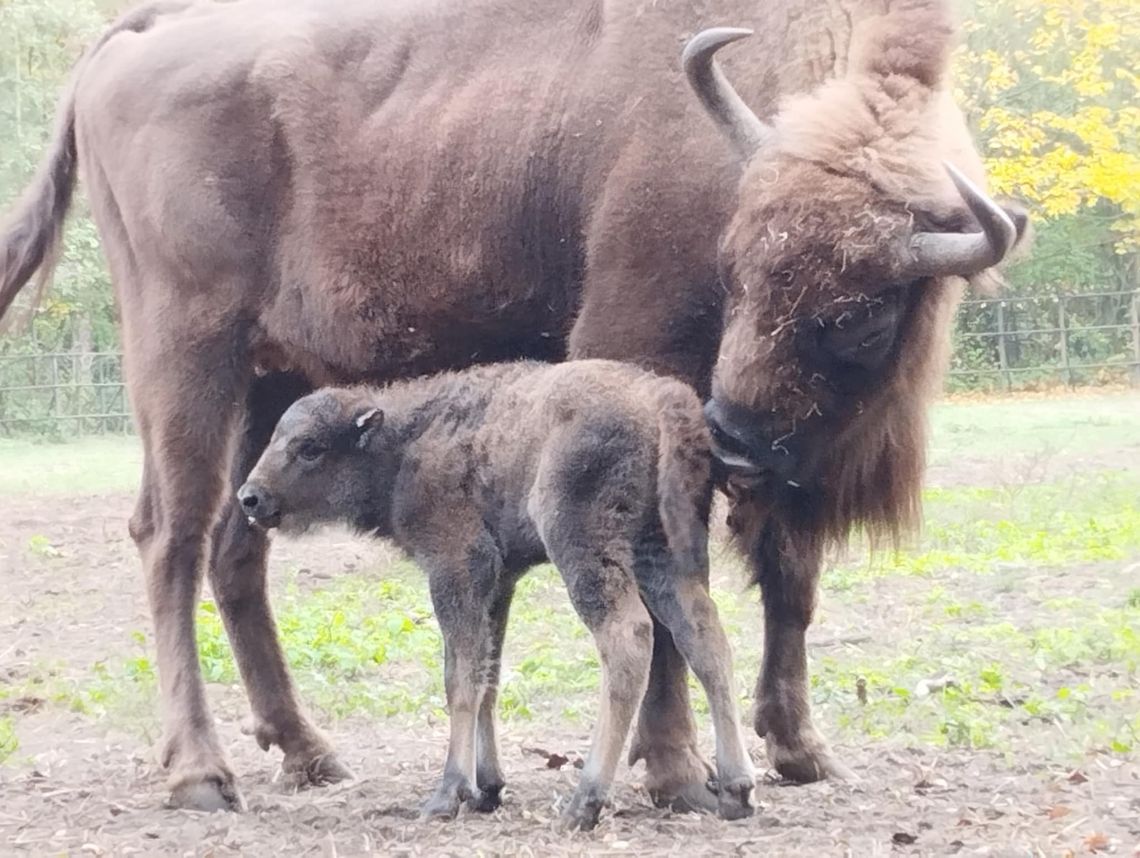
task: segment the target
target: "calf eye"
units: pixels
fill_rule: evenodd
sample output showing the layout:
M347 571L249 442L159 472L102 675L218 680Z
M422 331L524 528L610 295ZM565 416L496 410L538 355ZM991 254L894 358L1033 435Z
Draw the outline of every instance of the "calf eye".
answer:
M315 442L311 441L305 441L299 447L297 453L298 457L304 461L309 462L313 462L319 459L325 451L323 447Z

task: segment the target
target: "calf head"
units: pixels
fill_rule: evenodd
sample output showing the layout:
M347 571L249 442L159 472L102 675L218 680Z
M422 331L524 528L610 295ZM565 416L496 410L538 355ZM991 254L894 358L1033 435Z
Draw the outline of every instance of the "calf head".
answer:
M737 208L720 242L720 267L727 314L707 412L716 452L732 486L765 498L818 495L823 528L841 536L852 523L893 528L916 511L925 436L924 403L940 379L953 311L963 278L978 276L1005 258L1027 225L1023 213L998 206L961 170L944 160L951 155L978 177L981 169L970 146L951 154L951 142L965 134L961 119L945 94L941 78L948 61L949 25L928 8L913 4L894 16L874 19L855 34L847 75L784 104L771 125L760 121L738 97L712 57L715 51L750 31L720 28L699 33L686 47L682 61L696 93L738 152L742 165Z
M374 531L384 525L393 469L392 444L384 425L384 414L363 390L325 389L304 397L292 405L279 420L269 444L236 497L249 520L264 527L299 532L320 524L343 522L360 531Z

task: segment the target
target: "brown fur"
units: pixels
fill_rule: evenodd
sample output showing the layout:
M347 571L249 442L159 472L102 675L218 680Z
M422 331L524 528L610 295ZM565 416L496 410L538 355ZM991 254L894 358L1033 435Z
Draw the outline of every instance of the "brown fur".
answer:
M609 361L575 361L553 366L536 363L504 364L397 384L386 389L325 389L301 399L288 410L239 495L243 511L266 526L296 531L340 520L363 532L390 537L425 569L447 649L447 690L453 732L442 783L424 808L427 815L454 816L463 800L485 811L495 808L503 784L494 739L493 712L483 707L483 697L497 685L507 607L517 579L534 564L550 559L558 566L577 610L597 639L603 667L603 700L597 730L578 791L564 814L573 827L593 828L607 795L623 744L648 681L652 643L650 611L667 628L707 689L717 731L721 814L732 819L751 813L752 766L741 740L728 644L708 591L707 521L712 490L709 445L699 400L684 384ZM488 740L477 744L476 729Z
M193 633L193 605L206 567L251 698L258 742L282 746L288 771L317 782L347 775L299 705L275 632L264 587L267 544L229 499L264 447L276 417L304 390L326 382L380 381L504 358L604 357L632 361L687 381L719 407L736 407L741 448L760 473L732 478L736 520L766 603L766 687L797 689L784 703L759 702L773 757L793 776L839 771L809 722L802 637L814 600L821 545L857 524L888 533L916 519L925 402L938 379L955 285L900 281L893 253L914 228L973 229L971 218L939 169L942 157L980 178L980 164L943 80L951 41L946 0L718 0L713 4L611 0L337 0L197 0L146 6L118 22L79 65L42 167L0 236L0 313L48 254L64 218L78 158L118 292L127 378L145 452L144 479L131 529L147 567L175 800L196 806L241 805L205 702ZM689 803L708 801L680 658L667 631L656 625L652 673L634 745L652 785ZM678 59L683 42L703 27L753 26L753 38L724 52L723 70L758 116L775 121L780 138L745 165L688 89ZM867 330L887 338L891 347L853 389L834 392L838 352L857 350Z

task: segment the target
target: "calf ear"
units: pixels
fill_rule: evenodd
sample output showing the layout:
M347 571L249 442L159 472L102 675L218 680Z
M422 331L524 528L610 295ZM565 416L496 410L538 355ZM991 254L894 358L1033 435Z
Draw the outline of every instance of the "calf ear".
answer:
M373 407L360 412L354 420L354 425L357 431L357 447L363 449L367 447L372 436L384 423L384 414L381 409Z

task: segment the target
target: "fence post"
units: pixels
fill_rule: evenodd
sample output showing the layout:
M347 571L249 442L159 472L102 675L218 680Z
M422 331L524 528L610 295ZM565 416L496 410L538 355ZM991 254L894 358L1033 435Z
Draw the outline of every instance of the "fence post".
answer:
M1007 392L1011 390L1012 384L1012 379L1008 363L1006 344L1006 336L1005 315L1004 311L1005 301L999 301L997 308L998 344L999 364L1004 382L1004 388Z
M58 355L53 353L51 357L51 386L50 409L50 423L54 426L60 423L59 390Z
M1058 305L1058 326L1060 334L1060 350L1066 383L1069 387L1073 387L1074 381L1071 366L1069 351L1066 305L1067 296L1061 295L1057 297Z
M1132 336L1133 356L1133 366L1131 375L1133 386L1140 386L1140 290L1136 290L1132 296L1130 316L1130 323Z

